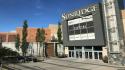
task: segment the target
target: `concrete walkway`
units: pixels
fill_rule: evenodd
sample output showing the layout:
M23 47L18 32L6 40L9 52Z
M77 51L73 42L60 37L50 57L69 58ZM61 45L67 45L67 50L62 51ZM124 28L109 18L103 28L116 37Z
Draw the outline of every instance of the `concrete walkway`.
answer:
M120 70L118 69L122 70L125 70L125 67L123 66L111 65L101 62L103 61L96 60L98 61L88 60L77 59L63 58L52 58L45 61L45 62L53 64L62 65L66 66L73 67L81 68L89 70L107 70L105 69L110 70Z
M61 58L51 57L51 59L55 60L64 61L76 63L87 64L94 65L103 66L117 68L121 68L125 70L125 66L120 65L116 65L105 63L101 60L95 60L87 59L83 59L69 58Z
M8 65L8 69L11 70L125 70L125 67L123 66L119 66L106 64L100 61L96 61L86 60L76 59L62 58L57 58L53 57L55 58L51 57L53 58L48 58L41 62L35 62L37 63L32 62L28 63L11 64Z

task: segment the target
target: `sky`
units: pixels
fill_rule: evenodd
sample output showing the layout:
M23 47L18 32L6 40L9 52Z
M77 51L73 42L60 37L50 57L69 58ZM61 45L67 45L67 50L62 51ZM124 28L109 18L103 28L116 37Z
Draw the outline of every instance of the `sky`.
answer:
M49 24L57 24L60 20L61 22L61 16L63 13L70 12L74 10L75 10L86 7L91 4L96 3L100 0L0 0L0 32L7 32L12 31L16 29L16 27L22 27L24 19L28 21L28 25L29 27L44 28L48 27Z

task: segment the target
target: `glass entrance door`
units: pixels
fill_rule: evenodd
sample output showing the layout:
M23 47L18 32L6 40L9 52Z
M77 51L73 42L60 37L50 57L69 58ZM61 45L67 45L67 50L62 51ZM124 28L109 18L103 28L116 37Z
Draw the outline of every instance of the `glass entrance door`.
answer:
M92 52L88 52L89 54L89 59L92 59L93 55L92 57Z
M82 50L76 50L76 58L82 58Z
M100 51L93 51L95 52L90 51L86 51L85 54L85 58L88 59L96 59L101 60L102 58L102 52ZM95 55L92 55L93 54Z
M88 52L85 52L85 58L88 59L89 58L88 55L89 55Z
M101 60L102 58L102 52L98 51L96 52L94 52L94 53L95 58L93 59L96 59Z
M88 59L92 59L93 58L92 53L91 51L86 51L85 54L85 58Z
M73 58L74 56L74 51L73 50L69 50L69 57Z

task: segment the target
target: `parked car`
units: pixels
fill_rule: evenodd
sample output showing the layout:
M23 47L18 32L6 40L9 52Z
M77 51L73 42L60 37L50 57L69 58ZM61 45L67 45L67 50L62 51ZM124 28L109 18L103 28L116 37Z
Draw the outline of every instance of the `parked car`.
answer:
M31 56L24 56L26 57L22 56L19 56L18 59L19 61L26 62L31 62L29 61L37 62L38 61L37 57Z
M18 61L20 62L24 62L25 58L24 56L17 56Z
M26 61L29 61L27 62L32 61L33 61L33 57L31 56L27 56L25 57Z
M37 57L31 56L6 56L2 58L2 61L4 61L4 63L19 63L22 62L20 63L24 62L28 62L33 61L34 62L38 62L38 61Z

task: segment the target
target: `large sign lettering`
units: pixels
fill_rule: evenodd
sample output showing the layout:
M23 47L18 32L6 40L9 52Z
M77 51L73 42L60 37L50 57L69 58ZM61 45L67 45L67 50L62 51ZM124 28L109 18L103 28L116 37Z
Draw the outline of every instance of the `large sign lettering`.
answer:
M66 14L65 12L62 16L63 21L64 20L66 20L72 17L78 16L91 12L96 11L96 7L97 9L96 5L92 6L91 6L85 9L78 10L74 12Z

